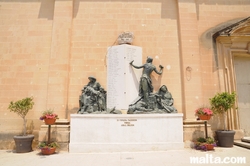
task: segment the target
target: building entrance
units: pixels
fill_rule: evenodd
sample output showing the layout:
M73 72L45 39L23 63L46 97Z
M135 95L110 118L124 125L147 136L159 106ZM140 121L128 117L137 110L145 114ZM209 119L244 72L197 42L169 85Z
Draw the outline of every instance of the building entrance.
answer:
M245 137L246 136L250 136L250 125L249 121L250 115L250 57L235 56L234 58L234 62L236 78L237 95L238 99L238 108L239 116L240 128L244 130Z

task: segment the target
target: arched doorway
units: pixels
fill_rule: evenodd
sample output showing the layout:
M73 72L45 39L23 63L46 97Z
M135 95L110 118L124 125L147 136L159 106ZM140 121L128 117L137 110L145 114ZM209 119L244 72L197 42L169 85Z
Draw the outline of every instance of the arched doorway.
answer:
M244 136L250 136L250 125L249 121L250 115L250 17L245 19L219 31L213 35L216 44L217 54L218 70L220 77L220 83L223 90L229 92L236 91L237 97L237 103L238 109L232 110L228 114L228 119L227 117L228 125L229 129L240 129L244 130Z

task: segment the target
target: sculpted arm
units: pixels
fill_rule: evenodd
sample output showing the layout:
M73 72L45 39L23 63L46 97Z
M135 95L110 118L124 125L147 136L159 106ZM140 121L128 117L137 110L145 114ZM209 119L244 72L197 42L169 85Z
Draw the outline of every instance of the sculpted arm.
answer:
M133 62L134 60L129 63L129 64L134 67L134 68L139 69L144 67L144 65L140 66L137 66L133 64Z
M161 75L164 67L161 65L159 65L160 71L158 71L155 67L154 70L157 74Z

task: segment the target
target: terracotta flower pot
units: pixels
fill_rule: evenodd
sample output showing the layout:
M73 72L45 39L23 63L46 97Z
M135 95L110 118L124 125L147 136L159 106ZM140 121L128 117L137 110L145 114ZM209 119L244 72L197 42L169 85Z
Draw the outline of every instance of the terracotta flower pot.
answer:
M53 125L55 123L56 119L44 119L45 124L48 125Z
M207 144L205 145L207 150L213 150L214 149L214 145L212 144Z
M199 119L202 120L209 120L211 117L211 115L198 115Z
M49 155L55 153L56 148L52 148L46 147L45 148L41 148L41 153L45 155Z

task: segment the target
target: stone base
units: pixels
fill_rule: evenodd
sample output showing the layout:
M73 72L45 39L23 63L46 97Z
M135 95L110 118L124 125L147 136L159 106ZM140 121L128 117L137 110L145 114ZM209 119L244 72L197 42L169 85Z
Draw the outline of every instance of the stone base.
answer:
M182 120L183 114L138 114L134 115L120 114L97 115L85 114L71 114L70 140L69 149L70 153L111 152L125 152L148 151L154 151L175 150L184 148L183 137L183 122Z

